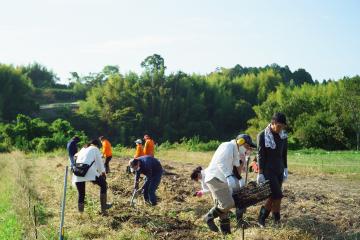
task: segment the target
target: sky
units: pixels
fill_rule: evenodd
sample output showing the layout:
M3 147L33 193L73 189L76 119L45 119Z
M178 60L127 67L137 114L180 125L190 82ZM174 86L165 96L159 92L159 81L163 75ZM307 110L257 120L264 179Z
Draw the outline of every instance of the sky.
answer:
M70 76L69 72L77 72L81 75L86 75L91 72L100 72L105 65L118 65L122 74L132 70L138 73L142 71L140 64L146 57L155 53L159 54L164 58L168 73L179 71L190 73L208 74L218 67L230 68L238 64L249 67L257 67L275 63L283 66L288 65L293 72L300 67L306 69L316 80L335 79L360 74L360 1L356 0L225 0L128 0L0 0L0 63L6 64L21 65L37 62L54 71L60 78L62 83L66 83Z

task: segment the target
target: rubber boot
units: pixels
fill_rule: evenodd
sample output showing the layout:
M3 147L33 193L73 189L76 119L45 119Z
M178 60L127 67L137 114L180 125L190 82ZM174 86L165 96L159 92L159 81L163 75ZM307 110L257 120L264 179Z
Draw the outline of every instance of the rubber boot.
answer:
M104 194L100 194L100 198L101 210L101 214L103 215L107 215L107 209L111 208L112 206L111 204L107 204L107 195L106 193Z
M273 211L272 216L275 224L280 224L280 218L281 220L280 213L281 212L276 212L274 213Z
M207 214L204 219L204 220L208 226L211 231L218 232L219 230L214 221L215 219L216 218L220 216L221 213L222 215L221 209L220 211L217 207L213 207Z
M265 228L265 221L268 216L269 216L270 212L271 211L267 210L264 206L262 206L259 213L258 221L258 225L263 228L264 226Z
M220 219L220 227L221 231L224 235L231 234L230 219L228 218L224 218L226 219Z
M78 210L80 213L84 212L84 203L78 203Z

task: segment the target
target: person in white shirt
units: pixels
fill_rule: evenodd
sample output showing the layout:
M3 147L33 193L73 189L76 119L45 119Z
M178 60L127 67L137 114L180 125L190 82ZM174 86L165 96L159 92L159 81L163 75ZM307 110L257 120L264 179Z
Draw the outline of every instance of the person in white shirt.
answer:
M205 169L204 171L200 165L199 167L195 168L192 173L190 177L193 181L200 182L201 184L201 190L195 192L194 196L201 197L205 194L208 193L209 193L209 189L205 182Z
M80 150L76 155L76 163L82 163L86 164L91 165L84 177L77 176L73 173L72 179L72 183L77 186L78 194L78 208L79 212L84 212L85 192L85 182L89 181L100 186L100 193L101 213L105 215L106 214L106 210L111 206L107 204L107 188L106 175L104 165L102 161L101 154L99 150L100 146L100 142L96 139L94 139L87 145Z
M205 173L206 169L202 169L202 167L200 166L196 168L195 168L191 174L190 179L197 182L200 182L201 186L201 190L196 191L194 195L194 196L201 197L205 194L209 193L210 191L206 183L205 182ZM245 186L245 182L243 178L240 177L239 180L239 187L241 188ZM237 168L235 166L234 171L236 170L238 172ZM234 173L234 175L236 175L235 172Z
M241 154L245 154L246 151L256 146L252 141L250 136L245 134L239 134L236 139L221 144L216 150L208 167L205 171L205 182L209 189L216 205L208 212L204 219L211 231L218 232L219 230L214 221L218 216L220 219L220 229L223 234L231 234L230 225L228 214L231 208L235 207L235 203L231 193L239 190L240 188L239 180L234 176L233 169L234 165L241 174L241 166L240 164Z

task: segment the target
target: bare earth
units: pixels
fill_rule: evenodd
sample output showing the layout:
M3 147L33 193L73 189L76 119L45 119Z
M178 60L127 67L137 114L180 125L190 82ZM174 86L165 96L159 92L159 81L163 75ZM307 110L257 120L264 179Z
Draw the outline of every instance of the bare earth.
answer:
M146 205L140 196L137 200L135 207L130 207L129 201L131 197L133 184L133 175L127 174L125 170L128 159L114 158L111 163L112 172L107 177L109 189L109 200L113 205L107 217L102 217L97 213L99 209L98 187L87 182L87 203L85 207L85 213L81 215L77 211L77 190L72 186L68 191L65 221L65 231L71 239L142 239L146 238L155 239L223 239L222 234L209 232L201 217L212 207L212 201L210 195L206 195L201 198L193 197L195 190L200 188L199 184L192 182L189 177L192 169L198 165L161 160L166 171L157 193L159 197L159 204L155 208ZM314 175L303 173L291 172L291 167L289 180L284 184L285 197L282 206L282 226L275 226L269 217L266 229L261 229L256 226L256 221L260 205L249 208L245 215L246 220L250 223L250 227L245 230L245 239L360 239L360 199L359 180L350 180L338 176L324 175ZM56 230L59 220L59 201L62 191L63 170L66 163L65 158L55 157L51 159L45 157L35 160L32 170L34 174L29 174L31 182L40 184L33 185L45 207L49 209L47 221L39 229L44 231L50 227ZM233 234L226 239L241 239L241 230L235 227L235 216L231 216ZM45 168L42 172L33 169ZM250 179L255 179L255 175L250 174ZM46 167L49 174L44 176Z

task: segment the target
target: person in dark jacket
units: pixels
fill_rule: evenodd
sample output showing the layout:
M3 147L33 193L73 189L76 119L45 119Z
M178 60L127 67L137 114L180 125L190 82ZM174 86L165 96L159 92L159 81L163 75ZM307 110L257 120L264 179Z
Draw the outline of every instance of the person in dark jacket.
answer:
M259 173L257 177L257 182L260 184L268 180L270 181L271 194L270 198L266 201L265 205L261 207L258 220L259 226L264 227L266 219L272 211L272 213L275 223L279 223L280 219L280 210L281 200L283 196L282 191L282 182L288 179L287 158L287 135L284 130L286 126L286 116L282 113L275 113L272 118L271 122L263 131L259 133L257 138L258 152Z
M140 174L144 174L146 177L144 184L142 188L145 201L153 206L157 205L157 199L155 193L160 183L163 172L162 166L158 159L151 156L147 155L130 160L129 165L131 169L135 172L135 180L134 187L136 190L139 188L139 184Z
M78 148L77 145L80 141L80 138L78 136L74 136L67 144L67 150L69 158L71 169L74 166L75 162L74 155L78 152Z

